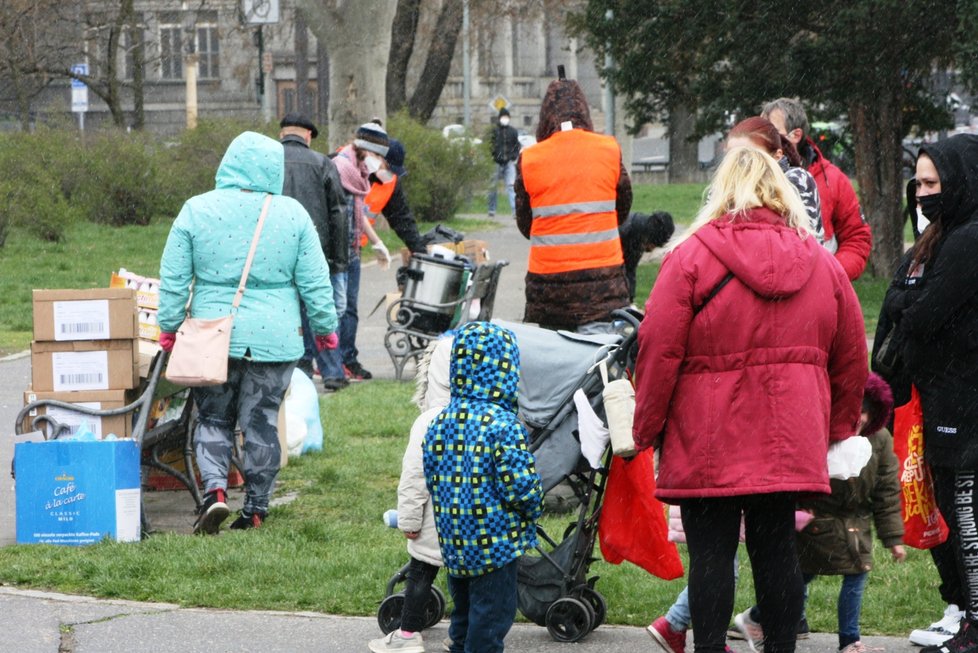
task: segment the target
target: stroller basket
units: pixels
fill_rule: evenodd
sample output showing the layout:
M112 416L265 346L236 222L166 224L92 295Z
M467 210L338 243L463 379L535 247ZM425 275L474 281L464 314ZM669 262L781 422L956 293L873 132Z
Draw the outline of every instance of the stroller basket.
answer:
M518 606L521 613L537 625L545 626L548 610L554 602L566 594L569 580L564 570L571 567L578 545L579 533L576 529L573 534L562 541L551 553L539 555L525 555L520 559L518 573Z

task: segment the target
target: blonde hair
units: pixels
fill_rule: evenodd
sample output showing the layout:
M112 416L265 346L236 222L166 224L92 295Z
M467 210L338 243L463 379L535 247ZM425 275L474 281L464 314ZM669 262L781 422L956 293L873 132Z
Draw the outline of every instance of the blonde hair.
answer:
M705 203L683 236L670 246L669 251L693 235L700 228L712 221L725 216L732 222L752 209L765 207L784 217L787 226L796 230L802 239L811 234L807 212L798 192L772 157L758 148L745 146L730 149L725 155L717 169L707 190Z

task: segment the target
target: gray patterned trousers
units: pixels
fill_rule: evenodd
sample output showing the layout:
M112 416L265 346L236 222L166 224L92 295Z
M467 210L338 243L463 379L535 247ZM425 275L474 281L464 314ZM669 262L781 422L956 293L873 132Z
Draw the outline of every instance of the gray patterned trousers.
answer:
M218 489L225 489L233 452L234 426L239 425L244 434L242 460L246 491L243 509L247 514L266 513L274 483L280 468L281 449L277 428L278 412L291 379L296 362L264 363L241 359L229 359L228 382L218 386L193 388L193 397L198 409L198 422L194 434L196 459L206 493Z

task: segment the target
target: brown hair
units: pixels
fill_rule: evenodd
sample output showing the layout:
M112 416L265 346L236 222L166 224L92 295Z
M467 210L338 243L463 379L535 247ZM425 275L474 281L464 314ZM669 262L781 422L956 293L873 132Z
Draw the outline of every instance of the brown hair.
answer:
M802 166L802 161L794 144L783 135L779 133L776 127L768 119L758 116L754 116L738 122L729 132L727 137L744 137L750 139L753 143L773 156L779 148L787 158L791 166L798 167Z

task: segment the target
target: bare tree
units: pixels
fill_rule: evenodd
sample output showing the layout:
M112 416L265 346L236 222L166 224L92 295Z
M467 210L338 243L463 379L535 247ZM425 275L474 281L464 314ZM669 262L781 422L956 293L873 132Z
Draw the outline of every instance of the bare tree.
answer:
M386 74L396 2L364 2L360 0L297 0L297 5L304 11L309 27L320 43L326 46L330 62L329 87L329 148L334 149L349 139L360 124L373 116L386 117Z
M392 26L392 35L388 68L387 73L386 106L388 113L395 113L403 108L407 103L407 75L410 59L413 53L421 11L421 0L398 0L396 11Z

